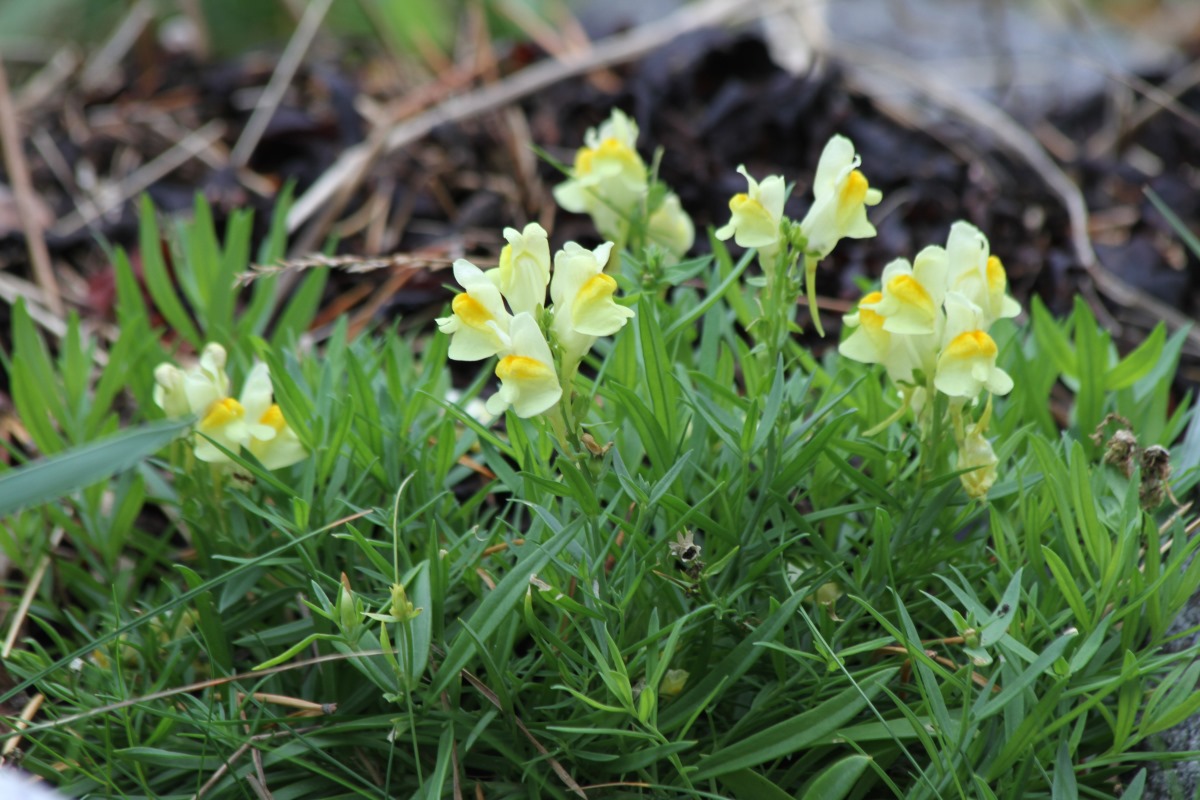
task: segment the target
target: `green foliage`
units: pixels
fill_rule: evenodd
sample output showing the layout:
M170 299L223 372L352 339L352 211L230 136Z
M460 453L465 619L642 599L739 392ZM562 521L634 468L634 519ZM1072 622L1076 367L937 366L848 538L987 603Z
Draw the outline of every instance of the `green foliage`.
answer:
M996 325L1003 366L1017 384L994 412L999 477L986 504L967 499L952 469L917 470L914 443L899 423L866 437L897 405L877 370L830 355L822 364L795 348L768 362L745 339L754 299L725 248L680 270L709 287L646 285L630 257L624 280L643 287L632 323L591 357L579 379L585 428L607 451L570 458L545 428L510 414L501 426L477 419L471 405L490 390L486 372L452 396L446 337L388 327L356 339L339 323L317 357L294 347L318 306L326 275L313 271L289 300L278 296L273 276L236 292L232 282L248 261L250 217L235 213L220 237L202 199L190 221L160 223L147 202L141 223L145 297L123 254L116 258L120 334L102 367L76 322L54 355L18 306L7 367L18 411L44 461L0 474L3 549L25 576L34 574L56 528L73 549L35 586L24 635L4 664L12 683L0 703L37 690L47 699L20 743L24 764L74 794L164 796L252 796L262 770L275 797L445 797L478 781L488 797L572 797L579 785L595 796L779 798L1140 797L1144 781L1135 749L1200 708L1195 648L1166 652L1166 628L1200 581L1184 519L1141 503L1142 474L1103 462L1107 443L1089 437L1110 413L1122 415L1142 446L1180 443L1177 492L1195 485L1200 435L1188 402L1172 405L1171 382L1183 338L1160 329L1122 359L1083 302L1061 321L1034 302L1031 326ZM163 358L156 318L188 352L220 340L238 378L259 358L269 363L277 402L312 456L277 472L239 455L240 478L197 461L152 401L153 369ZM280 213L260 261L283 253Z

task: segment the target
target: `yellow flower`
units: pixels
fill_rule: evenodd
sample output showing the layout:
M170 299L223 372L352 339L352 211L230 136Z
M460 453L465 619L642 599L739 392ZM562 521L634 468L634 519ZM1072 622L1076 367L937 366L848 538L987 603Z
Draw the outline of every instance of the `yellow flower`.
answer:
M585 146L577 151L570 179L554 188L553 193L556 200L567 211L589 214L600 233L611 238L619 238L624 221L637 207L648 189L646 165L636 150L638 126L619 109L614 109L610 117L597 128L589 129L585 136Z
M553 318L552 329L564 353L564 363L576 360L589 350L597 337L612 335L622 328L635 313L630 309L619 305L612 299L617 286L615 279L603 272L614 244L607 242L590 251L573 242L568 242L555 256L553 277L550 286L550 292L553 303Z
M937 361L934 386L948 396L972 399L985 387L990 393L1003 395L1011 391L1013 384L1012 378L995 364L998 353L996 342L982 329L981 311L963 295L951 292L946 299L947 322L943 337L944 343Z
M651 242L665 248L677 258L682 258L692 247L695 237L695 228L690 216L683 210L678 196L670 191L664 198L662 204L651 214L647 223L647 236Z
M1007 276L999 257L990 256L988 240L980 230L966 222L960 221L953 224L946 245L949 273L949 288L962 294L982 311L984 329L997 319L1016 317L1020 312L1020 305L1006 293Z
M452 336L448 354L450 358L462 361L474 361L486 359L508 348L508 332L511 316L505 307L499 288L476 266L463 258L453 264L455 279L465 290L452 300L452 316L436 319L438 330Z
M858 168L861 161L851 141L844 136L834 135L826 145L820 157L813 184L814 202L801 223L801 228L807 239L808 250L822 260L831 252L841 238L867 238L876 235L875 229L867 219L866 206L879 204L883 193L870 187L866 178Z
M550 279L551 260L547 233L537 222L527 224L521 233L512 227L504 229L503 234L508 243L501 252L498 267L485 273L498 287L513 313L528 312L532 314L544 305L547 285Z
M731 218L729 222L714 233L722 242L732 237L738 246L746 248L757 248L768 260L780 245L780 225L782 221L786 187L783 177L778 175L769 176L759 183L748 173L743 165L739 165L738 170L748 181L748 191L734 196L729 203Z
M232 461L217 445L237 454L242 447L248 447L258 460L269 469L276 469L296 463L307 455L294 431L287 425L279 408L272 400L273 392L267 365L257 364L247 376L240 399L230 396L230 382L224 370L227 357L225 349L218 344L210 343L203 350L198 364L185 372L170 364L161 364L155 371L155 401L170 416L196 415L198 419L193 447L196 458L211 463L226 464Z
M195 437L194 452L198 459L211 463L228 463L232 460L217 445L236 453L248 437L248 431L244 406L238 400L231 397L223 397L213 402L202 415L196 429L202 436Z
M236 453L245 437L244 411L238 401L230 396L230 383L224 369L228 355L222 345L210 343L203 348L198 364L185 372L166 363L155 369L156 382L155 401L171 416L193 414L199 417L196 430ZM197 458L212 463L227 463L231 460L210 441L201 436L194 439L194 451Z
M898 383L912 383L914 369L928 369L932 367L936 338L932 335L919 335L892 333L886 329L886 319L874 310L882 302L883 296L880 292L872 292L861 299L857 311L843 317L844 326L852 331L840 344L838 350L844 356L863 363L884 365L892 381Z
M267 364L259 363L252 369L244 384L240 402L245 412L248 436L247 447L257 460L270 471L295 464L307 456L307 452L292 429L287 423L279 406L273 402L273 389Z
M191 412L185 388L185 372L171 363L162 363L155 370L154 375L156 384L154 388L153 397L155 403L165 412L166 416L172 418L185 416Z
M489 413L499 416L511 405L516 414L523 418L532 417L553 407L563 395L550 349L537 323L530 314L523 312L514 316L510 325L511 347L498 363L495 372L501 383L499 390L487 401L486 408Z
M970 426L966 436L958 451L957 470L971 470L962 474L960 480L967 494L973 499L985 498L997 478L998 459L988 439L984 435L987 426L982 423Z
M887 332L903 334L934 334L937 328L946 291L946 257L943 248L932 246L921 251L912 265L905 259L897 259L886 265L881 280L882 286L881 299L867 306L885 319L884 328Z

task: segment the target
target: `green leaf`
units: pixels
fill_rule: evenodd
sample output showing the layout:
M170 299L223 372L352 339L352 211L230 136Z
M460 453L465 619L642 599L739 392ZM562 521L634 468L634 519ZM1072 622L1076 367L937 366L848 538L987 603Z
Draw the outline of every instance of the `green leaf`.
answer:
M712 289L703 300L672 324L663 335L663 339L670 339L674 334L688 326L692 325L721 299L731 286L735 285L738 279L752 261L753 251L748 251L717 286Z
M1147 775L1147 770L1143 767L1136 775L1118 800L1141 800L1144 794Z
M180 299L176 285L168 271L162 252L162 244L154 206L148 195L143 195L140 208L139 247L146 286L158 310L171 328L199 350L203 344L202 338Z
M681 423L682 410L678 402L676 385L671 375L671 364L665 348L661 325L658 319L657 308L650 296L643 296L638 305L636 332L642 370L640 376L645 392L649 395L653 412L663 428L669 441L676 441L675 431Z
M1079 385L1075 405L1075 420L1080 437L1089 455L1094 456L1097 448L1087 437L1093 432L1102 419L1106 399L1105 386L1111 343L1109 334L1101 330L1087 302L1081 296L1076 296L1074 313L1075 325L1075 340Z
M1025 691L1040 677L1049 670L1054 661L1061 656L1066 647L1076 634L1069 633L1061 636L1050 643L1034 662L1016 677L1005 682L1002 691L992 696L979 713L977 719L981 721L1004 709L1016 695Z
M31 463L0 475L0 518L22 508L42 504L101 481L120 471L131 468L175 439L191 425L191 419L155 422L127 430L106 439L75 448Z
M803 598L802 593L796 593L783 602L767 619L748 635L723 659L709 669L700 681L689 685L685 693L660 714L659 730L664 733L669 732L682 725L697 714L708 704L742 677L767 650L758 643L772 641L795 613Z
M1031 304L1031 313L1034 337L1042 354L1049 358L1057 370L1062 374L1073 377L1077 374L1077 364L1075 351L1064 329L1069 323L1060 323L1046 308L1040 298L1035 296Z
M1074 614L1079 625L1086 631L1090 631L1092 627L1091 615L1076 582L1076 577L1057 553L1048 546L1043 545L1042 550L1048 566L1055 579L1056 586L1063 595Z
M699 769L690 777L694 780L701 780L756 765L800 751L840 728L859 714L884 684L896 674L898 668L889 668L868 677L855 686L851 686L817 706L788 720L760 731L718 751L701 762Z
M271 346L278 347L288 344L291 339L299 337L310 325L317 311L329 273L328 269L321 268L310 270L293 294L276 323L271 338Z
M583 519L578 519L564 527L555 522L551 524L552 517L538 506L531 506L532 510L556 531L550 539L540 545L529 543L517 548L521 558L508 574L486 595L467 621L480 640L486 641L507 617L517 613L516 605L528 589L530 576L544 569L545 565L576 537L583 528ZM477 647L476 639L462 631L455 639L438 670L430 694L435 697L458 678L458 673L472 657Z
M749 769L745 769L718 776L718 780L731 794L735 800L793 800L792 796L767 778Z
M822 771L812 782L803 796L802 800L843 800L855 787L863 773L873 760L868 755L854 755L842 759Z
M1079 796L1069 745L1068 737L1064 736L1061 740L1056 759L1053 778L1052 793L1053 800L1076 800Z
M1106 391L1114 391L1130 387L1147 374L1155 367L1162 353L1166 340L1166 329L1164 323L1159 323L1145 340L1115 366L1109 369L1105 376L1104 384Z

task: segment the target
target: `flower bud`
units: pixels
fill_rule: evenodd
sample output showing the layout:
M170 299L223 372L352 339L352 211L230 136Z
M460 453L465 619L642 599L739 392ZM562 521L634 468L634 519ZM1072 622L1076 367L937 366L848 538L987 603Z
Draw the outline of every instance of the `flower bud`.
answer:
M984 499L997 478L997 469L998 459L990 443L978 426L972 426L959 448L957 468L961 470L971 470L960 475L960 480L969 497L973 499Z
M665 698L673 698L679 695L685 687L689 676L689 672L682 669L668 669L659 685L659 695Z
M336 605L339 626L342 634L348 636L359 627L362 617L359 605L348 585L348 580L343 572L343 580Z
M391 598L390 613L395 622L405 623L411 621L418 616L422 609L415 608L408 599L403 584L397 583L391 586Z

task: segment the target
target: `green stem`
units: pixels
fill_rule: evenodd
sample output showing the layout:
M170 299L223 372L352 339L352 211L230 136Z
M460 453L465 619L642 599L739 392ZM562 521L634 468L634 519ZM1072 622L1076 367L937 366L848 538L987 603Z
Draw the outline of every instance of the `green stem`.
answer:
M903 401L899 408L892 414L883 421L862 434L868 437L873 436L881 432L895 422L901 419L908 411L911 405L911 393L906 391L903 395Z
M809 254L805 256L805 288L809 311L815 329L822 339L825 335L820 319L817 305L816 286L816 271L820 260Z
M568 426L563 411L563 404L569 404L570 400L566 398L563 402L547 411L545 415L564 455L574 460L575 451L571 444L571 439ZM569 393L564 390L564 397L568 397Z

